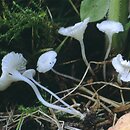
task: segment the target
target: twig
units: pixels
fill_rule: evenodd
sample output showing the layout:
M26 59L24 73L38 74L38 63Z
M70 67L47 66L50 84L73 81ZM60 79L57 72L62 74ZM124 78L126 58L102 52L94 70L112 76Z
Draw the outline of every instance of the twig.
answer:
M91 85L102 84L109 85L113 87L117 88L121 90L130 90L130 88L126 87L121 87L113 83L101 81L97 82L95 82L87 84L84 84L83 87L85 87Z
M69 96L71 94L79 88L83 81L85 77L88 72L89 68L89 66L88 66L80 82L76 87L72 89L73 90L68 93L68 94L61 98L62 100ZM58 101L54 102L57 103L57 102Z
M94 102L97 102L97 100L92 97L79 93L75 93L90 100ZM106 106L101 102L100 101L100 105L110 113L112 113L112 111Z
M65 78L70 79L77 82L80 82L81 80L76 78L69 75L64 74L59 72L52 68L51 70L56 74Z
M121 89L120 92L122 103L124 106L125 102L122 91Z
M114 101L99 95L100 100L102 100L102 101L115 107L119 107L120 105L120 103ZM80 90L87 93L91 95L94 95L95 93L84 87L82 87L78 89Z

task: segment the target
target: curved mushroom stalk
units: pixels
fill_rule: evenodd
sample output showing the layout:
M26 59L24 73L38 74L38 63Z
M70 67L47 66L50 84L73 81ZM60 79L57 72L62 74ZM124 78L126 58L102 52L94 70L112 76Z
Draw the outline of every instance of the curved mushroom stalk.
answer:
M35 84L49 93L53 96L59 101L67 107L72 110L76 112L77 114L77 110L76 110L68 104L65 102L54 93L42 85L38 83L38 82L33 79L33 78L35 74L35 70L34 69L30 69L26 71L23 73L23 75L35 83Z
M84 21L77 23L73 26L67 27L68 28L61 27L58 32L58 33L62 35L67 36L74 38L79 41L81 49L82 58L87 67L88 67L89 65L89 69L92 75L95 75L91 67L91 65L90 67L88 61L86 57L85 50L85 48L83 40L83 36L86 29L87 25L89 22L89 18L85 18L87 19L84 19Z
M41 103L47 107L57 110L65 112L71 114L78 116L82 119L84 118L84 115L78 111L75 110L75 111L68 108L60 107L60 106L49 103L43 99L38 89L32 81L25 77L21 75L21 76L20 80L25 82L31 86L35 93L38 99Z
M35 84L49 93L62 103L66 106L69 107L71 106L69 105L62 100L60 99L62 98L60 98L55 94L51 91L45 87L43 86L33 79L33 78L35 74L35 70L34 69L30 69L26 71L23 73L23 75L35 83Z

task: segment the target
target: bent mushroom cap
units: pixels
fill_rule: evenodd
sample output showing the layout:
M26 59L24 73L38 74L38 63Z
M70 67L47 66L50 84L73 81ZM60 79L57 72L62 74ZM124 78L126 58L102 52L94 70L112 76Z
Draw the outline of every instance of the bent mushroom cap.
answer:
M22 54L13 52L8 53L7 56L6 54L2 60L2 72L4 73L8 73L12 70L16 70L22 73L23 72L26 70L26 66L27 62L25 58L24 58Z
M121 74L126 73L129 71L130 67L130 62L125 60L124 61L121 54L118 54L117 56L112 59L112 64L114 68L115 68L117 72Z
M65 36L69 36L74 38L80 41L83 39L83 35L87 26L87 25L89 22L89 18L84 19L82 22L77 23L73 26L67 27L66 28L62 27L58 30L58 33Z
M37 71L40 72L44 73L52 69L56 62L57 53L54 51L49 51L47 52L46 52L39 57L37 64Z
M115 125L115 126L109 128L108 130L130 130L130 113L128 113L119 118L116 124Z
M21 73L26 70L26 66L27 62L25 58L22 56L23 55L18 53L12 52L9 53L3 57L2 62L2 73L0 79L0 91L2 91L6 89L10 86L12 82L15 82L21 80Z
M101 31L105 33L109 36L110 34L111 36L115 33L118 33L124 31L123 26L120 22L118 22L110 20L106 20L102 22L97 24L97 28Z
M121 54L118 54L117 56L112 59L112 64L113 66L119 74L119 78L123 81L126 82L130 81L130 61L124 60L123 59Z

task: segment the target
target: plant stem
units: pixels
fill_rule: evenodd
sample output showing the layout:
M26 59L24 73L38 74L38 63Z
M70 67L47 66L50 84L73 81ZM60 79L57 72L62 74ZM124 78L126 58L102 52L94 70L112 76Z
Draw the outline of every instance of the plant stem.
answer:
M78 15L79 17L79 12L76 7L72 1L73 0L69 0L70 3L73 8Z
M32 25L32 47L31 45L32 49L32 53L34 50L34 27Z
M88 61L85 54L85 48L83 40L78 41L80 42L81 52L83 60L87 67L88 67L89 66L89 68L90 71L93 76L95 76L95 74L91 67L91 65L90 67Z
M111 50L112 40L112 36L110 36L112 35L108 36L108 45L106 53L104 59L105 61L107 59Z
M125 26L128 21L128 10L129 0L110 0L110 7L108 13L108 19L111 20L117 21L120 22ZM124 43L126 39L127 35L128 32L126 31L120 34L114 34L112 44L112 48L114 48L114 53L118 53L125 47Z
M73 77L72 76L61 73L52 68L52 70L51 68L52 72L58 75L71 80L78 82L82 81L81 80L77 78Z
M108 44L107 42L108 45L107 50L105 55L104 60L105 61L108 57L110 53L112 44L112 35L109 35L108 38ZM105 82L106 80L106 63L104 62L103 69L103 76Z
M66 37L55 50L58 54L59 52L62 48L64 44L68 38L69 37Z

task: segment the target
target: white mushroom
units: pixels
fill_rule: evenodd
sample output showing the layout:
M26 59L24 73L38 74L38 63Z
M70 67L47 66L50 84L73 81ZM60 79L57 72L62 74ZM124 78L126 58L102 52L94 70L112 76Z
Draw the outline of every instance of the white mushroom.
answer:
M129 82L130 80L130 61L124 60L123 59L121 54L118 54L117 56L112 59L112 64L113 66L119 74L118 73L118 77L121 78L119 79L125 82Z
M44 73L52 69L52 68L56 62L56 58L57 54L55 51L50 51L43 53L39 58L37 64L37 71L40 72Z
M82 41L83 40L83 36L87 27L87 25L89 22L89 18L86 18L84 21L77 23L73 26L67 27L68 28L61 27L58 31L58 33L62 34L62 35L71 37L77 39L75 40Z
M25 58L23 58L22 54L19 54L17 53L12 52L10 53L5 56L4 57L2 60L2 74L0 78L0 89L1 91L7 89L11 84L13 82L19 81L21 76L20 77L18 76L19 77L15 76L17 77L14 76L18 74L17 73L21 75L20 73L21 73L26 70L26 64L27 62Z
M81 114L81 113L77 111L77 113L74 111L68 108L61 107L53 104L49 103L43 99L38 89L34 83L29 79L25 77L22 73L24 71L25 74L26 72L26 66L27 62L25 58L24 58L22 54L17 53L13 52L12 52L8 54L2 59L2 74L0 80L0 90L5 90L12 82L23 81L27 83L31 86L35 93L39 101L44 105L51 108L62 111L67 113L77 115L75 116L80 116L80 118L83 118L83 114Z
M56 58L57 54L55 51L50 51L43 53L39 58L37 64L37 71L40 72L44 73L52 69L56 62ZM32 74L34 73L33 70L32 70L28 71L28 73L24 74L24 75L30 79L37 85L54 96L56 98L62 103L66 106L73 111L73 113L80 115L81 119L82 118L85 116L82 114L78 111L73 108L68 104L66 103L62 100L56 95L49 90L43 86L41 85L33 79L33 75L29 75L32 73Z
M111 49L112 40L112 37L114 33L124 32L122 31L124 31L123 26L120 22L113 21L109 20L106 20L102 22L97 24L97 28L101 31L105 33L108 37L108 41L109 41L108 47L104 58L104 62L108 57ZM106 79L106 64L104 64L103 70L103 74L105 81Z
M62 35L67 36L74 38L79 41L81 48L81 52L83 60L88 68L89 65L89 69L93 76L94 74L94 73L91 67L90 67L85 54L85 49L83 39L84 34L87 27L87 25L89 22L89 18L84 19L82 22L77 23L73 26L67 27L66 28L62 27L58 30L58 33Z
M112 41L112 37L114 33L124 32L122 31L124 31L123 26L120 22L118 22L110 20L106 20L100 23L97 23L97 27L100 31L104 32L108 37L109 41L110 44Z

